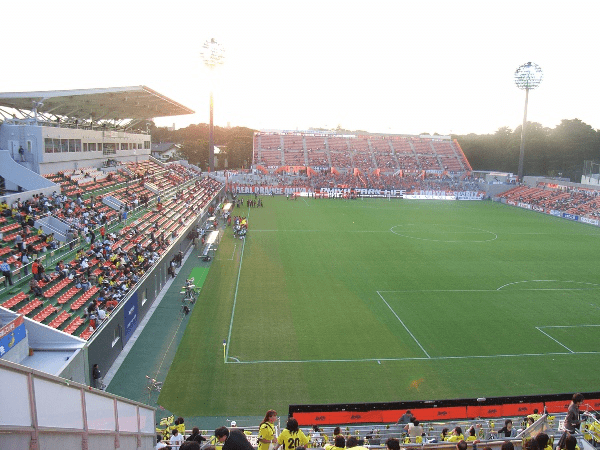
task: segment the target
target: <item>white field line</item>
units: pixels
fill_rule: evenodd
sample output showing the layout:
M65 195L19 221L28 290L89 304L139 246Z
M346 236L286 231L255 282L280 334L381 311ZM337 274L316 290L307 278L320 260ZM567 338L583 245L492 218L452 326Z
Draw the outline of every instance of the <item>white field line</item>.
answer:
M556 339L551 336L547 333L543 331L540 327L535 327L536 329L552 340L567 350L571 353L576 353Z
M231 364L256 364L279 363L338 363L361 362L396 361L425 361L448 360L490 359L501 358L536 357L569 355L600 355L599 351L590 351L586 352L559 352L537 353L509 354L483 355L450 356L418 357L388 358L369 358L347 359L325 359L303 360L262 360L227 362Z
M234 300L233 304L228 335L226 343L226 353L225 360L227 363L229 356L229 350L234 317L237 299L240 278L243 260L243 256L245 247L246 237L243 241L242 247L239 267L234 296Z
M500 290L507 286L523 283L547 282L553 282L570 283L587 285L591 286L600 287L600 284L585 282L580 282L568 280L564 281L560 280L527 280L523 281L519 281L505 284L496 289ZM577 289L568 289L564 288L560 289L546 288L539 289L527 289L530 290L582 290L581 288Z
M564 352L511 354L483 355L457 356L445 356L431 357L420 343L380 293L391 292L411 293L420 292L497 292L510 285L533 282L558 282L580 284L591 286L584 288L544 288L518 289L522 291L573 291L598 289L600 284L567 280L527 280L509 283L494 289L468 289L412 290L387 290L375 291L392 312L397 319L421 349L427 357L381 358L338 359L296 360L265 360L241 361L237 358L231 358L228 355L236 302L245 244L244 240L236 285L232 314L227 342L226 363L231 364L293 363L369 362L394 361L431 360L472 359L504 358L561 355L578 355L587 354L591 355L600 354L600 352L575 352L545 332L541 328L593 327L600 325L544 326L535 328L568 351L568 353ZM281 231L279 230L252 230L256 231ZM599 307L592 304L590 306ZM228 359L233 359L233 362Z
M412 333L396 313L387 302L378 290L377 293L385 304L387 305L390 310L401 324L425 354L427 358L431 358L431 357Z

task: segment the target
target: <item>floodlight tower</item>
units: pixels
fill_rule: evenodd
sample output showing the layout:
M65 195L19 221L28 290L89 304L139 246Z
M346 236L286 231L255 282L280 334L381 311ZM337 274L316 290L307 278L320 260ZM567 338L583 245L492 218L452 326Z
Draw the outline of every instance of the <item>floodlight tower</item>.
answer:
M202 58L204 63L209 69L212 75L213 71L216 66L224 63L224 49L222 45L216 42L214 38L209 41L205 41L202 48ZM214 138L213 115L213 96L212 81L211 79L210 102L210 113L209 136L209 171L214 172Z
M540 84L543 78L543 74L541 69L536 63L528 62L518 67L514 75L515 82L518 88L526 91L524 114L521 138L519 163L518 170L518 178L519 182L522 182L523 174L525 133L527 118L528 96L530 90L537 88Z

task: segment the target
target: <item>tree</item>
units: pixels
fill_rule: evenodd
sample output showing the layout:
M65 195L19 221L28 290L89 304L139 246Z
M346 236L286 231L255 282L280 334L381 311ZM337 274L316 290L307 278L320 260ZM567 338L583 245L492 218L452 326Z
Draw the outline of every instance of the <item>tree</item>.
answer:
M578 181L581 177L583 166L583 161L588 160L598 160L600 157L600 133L579 119L574 119L570 120L564 120L552 130L551 135L552 143L550 151L550 159L553 166L557 172L561 172L572 179Z
M202 168L208 168L208 158L209 144L207 140L201 139L197 139L195 140L185 141L182 145L181 152L188 161L188 162L192 164L197 165Z
M528 121L526 130L525 143L524 175L550 175L561 173L575 181L579 181L585 159L600 159L600 133L579 119L563 120L554 130L547 128L538 123ZM470 134L456 137L474 170L496 170L515 173L518 171L521 131L522 126L519 126L513 131L508 127L501 127L492 135L482 135Z

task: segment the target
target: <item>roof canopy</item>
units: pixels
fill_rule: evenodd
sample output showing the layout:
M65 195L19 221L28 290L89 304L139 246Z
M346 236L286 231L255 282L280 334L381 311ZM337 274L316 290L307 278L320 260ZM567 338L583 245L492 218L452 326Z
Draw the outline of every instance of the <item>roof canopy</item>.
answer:
M38 113L65 117L97 120L141 120L159 117L193 114L194 111L168 98L145 86L71 90L10 93L0 93L0 107L7 107L19 110L33 111L36 107Z

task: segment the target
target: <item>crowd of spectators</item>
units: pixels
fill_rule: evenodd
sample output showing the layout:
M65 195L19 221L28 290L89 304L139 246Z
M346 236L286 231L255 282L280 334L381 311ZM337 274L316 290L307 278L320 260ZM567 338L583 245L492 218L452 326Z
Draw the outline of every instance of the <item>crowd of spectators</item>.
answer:
M552 450L556 444L556 450L576 450L577 440L576 435L592 443L596 441L594 435L586 432L590 426L582 427L578 409L573 415L574 403L570 404L565 423L565 431L557 430L553 432L554 416L544 416L534 409L532 413L519 419L519 426L513 426L513 418L504 419L504 427L495 430L493 418L487 423L479 419L463 430L462 424L447 422L423 424L408 410L396 424L386 424L384 434L375 424L370 431L337 426L327 432L317 425L313 425L310 431L302 430L296 418L289 416L285 427L276 432L275 425L277 418L275 410L270 410L257 430L238 427L236 421L232 421L229 427L222 426L215 429L211 437L203 437L207 432L194 427L191 432L186 431L184 420L181 416L173 422L173 416L162 419L160 424L165 427L157 436L157 449L170 447L175 450L200 448L201 443L211 450L222 446L222 450L263 450L271 448L277 450L281 447L287 450L303 450L307 448L323 448L327 450L342 450L346 449L365 450L370 446L383 446L387 450L399 450L404 446L424 445L432 444L431 448L438 448L437 444L456 450L478 449L478 444L482 444L484 450L495 448L503 450L515 450L516 436L525 431L524 436L518 439L524 450ZM542 418L543 428L532 428L530 433L525 432L529 427ZM256 431L257 435L253 439L249 439ZM599 423L594 421L594 427Z
M550 188L544 185L535 187L523 186L518 186L501 194L499 197L504 198L510 202L515 202L524 203L535 207L542 211L548 212L554 210L564 212L570 214L584 216L597 219L600 219L600 190L571 187Z
M162 213L160 202L156 208L123 228L109 218L117 217L126 220L129 209L147 206L151 196L142 183L135 182L120 188L125 207L118 213L102 203L100 196L89 195L86 200L79 191L70 197L63 193L50 196L36 195L24 202L17 200L11 206L4 202L0 204L0 236L5 244L0 247L1 268L6 269L5 284L13 284L14 275L28 275L29 268L34 276L28 282L29 294L33 294L33 300L24 292L4 302L4 306L24 313L40 321L53 321L55 316L36 315L40 308L55 306L54 311L77 310L84 300L89 303L83 316L77 314L69 333L73 333L81 323L87 327L85 331L93 331L151 267L179 233L214 196L221 184L209 178L194 183L186 189L180 189L164 204L168 209ZM74 258L65 252L65 260L58 260L57 254L46 260L44 253L56 249L62 244L56 240L53 233L44 233L41 228L33 228L36 219L43 214L54 214L69 226L66 236L67 249L77 252ZM169 187L180 186L196 172L178 169ZM182 255L176 255L175 263L180 265ZM72 298L74 303L63 306L64 302ZM51 326L58 327L63 321L56 321ZM24 300L30 301L27 305L17 305ZM71 315L63 312L63 318Z
M286 187L317 191L322 188L361 188L385 190L404 190L410 193L417 193L422 190L451 191L481 191L481 186L473 177L460 177L437 173L432 174L414 173L401 175L384 174L376 175L372 173L362 172L358 175L348 172L333 173L329 170L320 170L310 176L300 175L288 175L281 173L273 175L255 175L245 174L230 178L231 183L242 185L281 187Z

